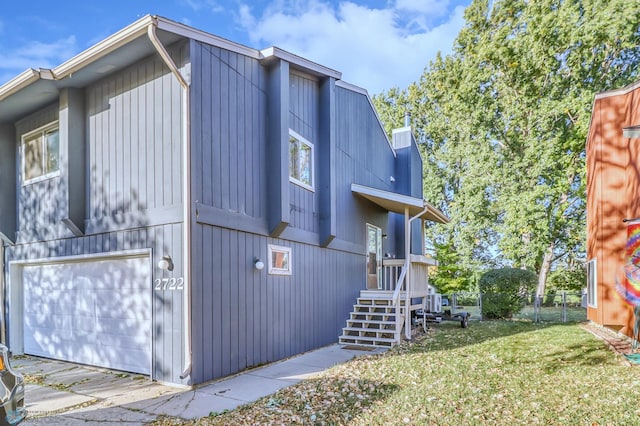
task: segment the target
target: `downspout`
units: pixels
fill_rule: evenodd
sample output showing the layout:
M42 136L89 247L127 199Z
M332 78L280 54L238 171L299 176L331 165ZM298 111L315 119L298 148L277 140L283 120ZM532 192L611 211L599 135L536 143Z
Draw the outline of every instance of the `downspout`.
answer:
M411 220L409 216L409 208L405 207L404 215L405 221L405 268L406 272L405 297L405 317L404 321L405 327L405 337L409 340L411 339L410 314L411 316L410 299L410 293L412 284L411 279L411 263L410 254L411 243L410 239L411 235Z
M184 223L183 236L183 270L184 286L183 290L184 332L185 345L184 350L185 365L179 379L184 379L191 375L192 363L191 313L191 248L190 244L192 224L191 213L191 182L190 178L191 162L190 119L190 86L156 35L157 21L154 17L152 22L148 27L148 35L150 40L160 56L180 84L183 90L183 108L182 115L183 127L182 131L183 147L182 153L183 181L183 219Z

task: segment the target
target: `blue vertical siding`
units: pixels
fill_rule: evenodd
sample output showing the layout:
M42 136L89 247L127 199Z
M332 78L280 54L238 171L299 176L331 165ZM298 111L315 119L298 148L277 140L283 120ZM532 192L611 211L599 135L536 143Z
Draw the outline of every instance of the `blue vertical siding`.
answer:
M266 153L266 73L255 60L220 48L199 43L192 43L192 139L195 153L194 158L194 199L204 205L229 212L239 213L254 218L266 217L265 157Z
M180 85L159 58L151 57L86 88L90 185L88 200L88 220L91 228L105 222L130 221L141 215L154 216L158 211L173 207L178 212L182 197L181 133L182 125L182 105ZM184 67L188 56L188 45L183 43L170 49L175 61Z
M19 153L17 173L18 177L17 199L18 203L18 241L27 241L60 237L63 231L59 225L64 216L66 201L65 190L60 176L45 180L23 185L23 180L21 163L22 147L22 135L26 134L53 122L58 121L58 104L56 103L25 118L16 123L16 134Z
M287 66L267 67L252 59L208 45L193 42L191 59L192 83L192 137L194 168L193 181L197 212L193 232L193 383L199 383L335 342L360 290L365 288L365 223L370 222L387 229L388 213L354 196L349 189L352 181L393 191L389 178L394 172L394 156L366 96L328 84L321 100L321 81L295 70L282 75ZM288 126L314 144L316 191L310 191L288 182L288 163L283 162L275 172L268 151L280 146L280 131L276 142L270 140L269 129L279 128L280 110L269 97L288 93ZM267 263L268 244L292 247L292 276L269 275L266 269L259 271L252 266L256 257ZM286 183L290 220L281 239L270 237L269 205L282 182ZM319 199L323 189L336 200L334 225L336 238L326 249L320 246ZM324 120L334 117L333 129L320 138L321 108L336 108L324 113ZM334 185L320 185L318 179L334 174ZM336 160L320 174L320 158ZM335 144L333 156L328 154L331 144ZM283 81L288 81L288 91L281 87Z
M335 342L362 285L364 269L361 256L285 240L201 224L197 224L198 249L194 251L194 281L203 285L193 297L194 338L193 347L194 360L193 381L197 383L230 374L254 366L274 361ZM268 275L266 267L260 272L253 267L253 258L257 257L267 262L267 244L276 244L292 248L292 276Z
M396 188L389 178L395 174L395 158L384 133L365 95L340 87L336 87L336 170L337 192L336 209L339 213L340 220L337 221L337 238L356 244L365 244L366 221L382 228L384 233L389 234L387 212L369 202L355 197L349 188L352 182L388 191L396 192ZM383 243L383 251L396 252L395 241L388 238Z
M0 205L0 240L5 238L12 242L15 242L17 225L16 218L16 204L17 162L17 148L15 132L15 128L10 125L0 124L0 144L4 153L0 157L0 199L4 201Z
M314 145L314 187L318 189L319 168L319 152L324 149L319 136L319 110L320 106L319 87L317 79L300 73L292 72L290 76L289 127ZM312 191L290 182L289 192L291 219L290 226L296 228L315 233L319 233L319 190Z

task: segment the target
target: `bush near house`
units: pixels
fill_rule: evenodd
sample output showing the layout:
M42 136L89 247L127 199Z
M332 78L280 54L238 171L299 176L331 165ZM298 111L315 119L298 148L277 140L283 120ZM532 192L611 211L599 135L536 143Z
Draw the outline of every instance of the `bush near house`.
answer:
M535 273L528 270L513 268L502 268L500 269L493 269L488 271L482 275L479 281L479 289L482 296L482 317L485 319L493 319L510 318L521 310L525 305L525 300L527 292L535 287L537 283L537 277Z

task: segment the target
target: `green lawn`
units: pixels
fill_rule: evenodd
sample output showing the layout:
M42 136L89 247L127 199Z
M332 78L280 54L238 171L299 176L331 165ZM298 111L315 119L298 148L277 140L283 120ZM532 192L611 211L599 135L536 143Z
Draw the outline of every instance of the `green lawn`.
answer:
M469 329L461 329L457 323L444 323L433 326L429 332L382 355L362 357L329 370L320 378L303 382L249 405L227 413L215 413L192 424L330 424L509 425L640 425L640 366L630 368L602 342L576 324L558 325L536 324L526 321L471 322ZM167 417L157 424L173 424L178 422Z
M561 322L562 316L562 307L548 306L541 306L539 314L539 321L544 322L553 322L557 323ZM587 320L587 312L586 308L574 307L566 307L567 322L582 322ZM534 306L528 305L519 313L515 315L516 318L521 319L527 319L533 321L535 318Z

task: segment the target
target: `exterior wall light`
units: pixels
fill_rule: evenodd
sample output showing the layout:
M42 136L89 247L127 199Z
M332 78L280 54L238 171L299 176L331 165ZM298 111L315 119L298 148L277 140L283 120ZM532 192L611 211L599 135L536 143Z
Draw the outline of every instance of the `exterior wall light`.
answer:
M254 266L257 270L261 270L264 268L265 264L258 258L254 258Z
M166 255L162 257L162 258L158 263L158 268L159 268L163 270L173 271L174 268L174 264L171 257L168 255Z

